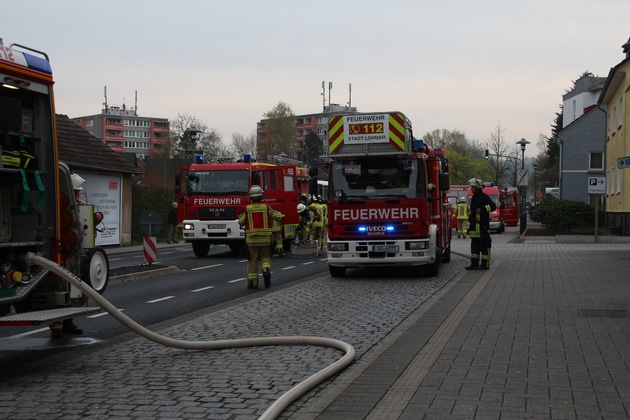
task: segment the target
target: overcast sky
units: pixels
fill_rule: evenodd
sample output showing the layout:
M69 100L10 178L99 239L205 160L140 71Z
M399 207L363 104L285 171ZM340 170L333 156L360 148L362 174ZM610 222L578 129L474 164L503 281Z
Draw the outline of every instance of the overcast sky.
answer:
M175 119L180 113L193 116L215 129L229 145L233 133L251 135L262 116L282 100L298 115L321 112L323 104L322 81L326 82L326 104L329 82L333 83L330 102L345 105L349 102L349 83L352 87L351 104L361 112L402 111L412 122L416 138L436 129L461 130L471 139L484 143L500 124L508 143L525 138L532 143L526 154L535 155L535 144L541 133L547 137L565 92L585 70L602 77L624 58L621 46L630 38L629 0L361 0L314 1L284 0L196 0L110 0L106 1L64 0L22 0L4 8L0 35L6 44L19 43L48 53L54 71L57 113L75 117L101 113L106 85L108 104L133 107L137 90L139 115Z

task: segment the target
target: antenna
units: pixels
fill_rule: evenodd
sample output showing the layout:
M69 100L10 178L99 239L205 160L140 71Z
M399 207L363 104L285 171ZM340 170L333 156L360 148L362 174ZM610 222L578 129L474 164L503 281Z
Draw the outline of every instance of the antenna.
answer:
M350 109L351 105L351 101L352 87L350 82L349 87L349 97L348 106Z
M109 113L108 112L107 95L107 86L104 86L104 93L105 103L104 101L105 114Z
M329 90L328 94L329 98L329 107L331 104L331 96L330 92L332 88L333 85L332 82L329 82Z
M325 111L325 102L326 98L325 89L325 81L322 81L322 91L321 95L323 96L323 111Z
M135 93L135 97L134 114L136 116L138 115L137 111L138 107L138 93L136 89Z

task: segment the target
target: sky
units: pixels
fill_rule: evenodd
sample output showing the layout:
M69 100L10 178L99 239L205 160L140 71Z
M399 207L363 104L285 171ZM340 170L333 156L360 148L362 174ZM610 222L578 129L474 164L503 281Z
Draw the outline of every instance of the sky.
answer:
M536 156L538 138L551 135L551 127L562 102L562 97L585 70L602 77L625 58L621 46L630 38L629 0L381 0L321 0L309 2L296 0L178 0L111 0L103 2L79 0L22 0L4 8L0 33L5 45L18 43L48 53L54 73L56 111L71 118L101 113L107 87L107 104L134 107L136 92L138 115L174 120L180 115L190 115L216 131L228 145L234 132L247 136L255 133L257 123L280 102L288 104L296 115L321 113L324 102L352 106L360 112L402 111L412 122L415 138L437 129L459 130L483 145L500 126L507 144L524 138L531 142L525 156Z

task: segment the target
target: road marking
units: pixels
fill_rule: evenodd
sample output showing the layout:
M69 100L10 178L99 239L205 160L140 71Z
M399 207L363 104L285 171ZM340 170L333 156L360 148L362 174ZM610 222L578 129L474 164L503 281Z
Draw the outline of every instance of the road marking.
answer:
M284 267L280 270L286 270L296 268L296 266L290 266L286 267Z
M228 283L235 283L237 282L246 280L246 278L240 278L236 279L228 281Z
M201 267L193 268L189 270L191 271L200 270L205 269L219 267L225 265L223 264L216 264L214 265L213 265Z
M149 301L145 302L150 304L159 302L171 299L175 297L176 296L167 296L165 297Z
M192 293L194 293L206 290L212 289L215 287L213 286L207 286L209 287L205 287L197 289L191 290Z
M245 260L241 260L237 261L240 263L247 262L249 261L246 259Z
M24 336L32 335L37 333L42 332L49 330L49 327L44 327L46 328L42 328L35 330L29 331L11 336L7 337L7 338L11 339L16 338L26 337Z
M87 318L96 318L108 315L110 315L110 313L108 312L102 312L100 313L88 316L85 317ZM120 312L124 311L124 309L119 309Z
M315 263L312 261L307 261L309 262L302 263L302 265L307 265Z

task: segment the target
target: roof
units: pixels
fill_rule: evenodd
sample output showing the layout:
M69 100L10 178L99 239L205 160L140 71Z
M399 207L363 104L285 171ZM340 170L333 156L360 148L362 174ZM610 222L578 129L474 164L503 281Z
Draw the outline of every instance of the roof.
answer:
M72 167L79 168L87 168L95 170L120 173L130 173L135 174L143 172L126 159L119 153L113 150L76 123L70 120L67 115L56 114L57 133L59 144L59 156L60 160Z

